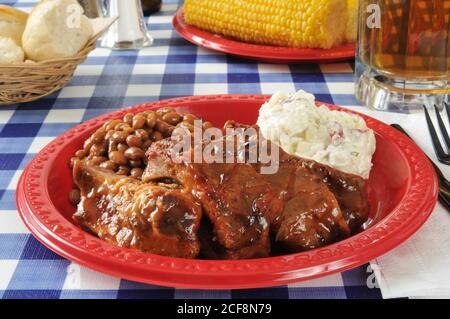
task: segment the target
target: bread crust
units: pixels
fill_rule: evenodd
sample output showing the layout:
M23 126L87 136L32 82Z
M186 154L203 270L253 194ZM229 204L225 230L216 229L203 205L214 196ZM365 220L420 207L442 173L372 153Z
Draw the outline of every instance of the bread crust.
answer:
M3 64L7 64L20 63L24 61L24 53L22 49L12 38L8 37L4 37L0 36L0 65Z
M28 18L28 13L10 6L0 4L0 20L5 21L13 22L17 22L22 24L25 25Z
M22 38L23 47L26 54L27 58L38 62L58 58L66 58L75 56L83 47L93 35L92 23L83 13L82 7L74 0L43 0L36 5L31 12L26 25ZM66 23L72 14L82 15L79 17L80 25L79 27L70 26ZM79 6L80 12L67 11L68 6Z
M22 41L22 35L28 18L28 14L22 11L12 7L5 5L0 5L0 36L10 38L14 40L16 44L20 46Z

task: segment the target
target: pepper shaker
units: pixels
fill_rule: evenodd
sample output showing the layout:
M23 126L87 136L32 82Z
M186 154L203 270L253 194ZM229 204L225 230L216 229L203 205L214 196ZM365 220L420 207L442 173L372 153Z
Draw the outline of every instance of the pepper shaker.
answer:
M161 9L162 1L160 0L141 0L144 16L148 16L159 11Z
M103 16L101 0L78 0L79 4L83 7L85 15L89 18L93 19L94 18L101 17Z

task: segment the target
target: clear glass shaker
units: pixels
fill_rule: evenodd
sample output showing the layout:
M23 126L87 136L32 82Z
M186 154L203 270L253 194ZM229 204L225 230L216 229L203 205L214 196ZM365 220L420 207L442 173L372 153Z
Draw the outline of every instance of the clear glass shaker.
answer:
M101 46L112 49L140 49L144 47L149 46L153 43L153 39L148 31L145 23L141 4L141 0L101 0L104 16L111 17L119 16L119 19L109 29L102 39Z

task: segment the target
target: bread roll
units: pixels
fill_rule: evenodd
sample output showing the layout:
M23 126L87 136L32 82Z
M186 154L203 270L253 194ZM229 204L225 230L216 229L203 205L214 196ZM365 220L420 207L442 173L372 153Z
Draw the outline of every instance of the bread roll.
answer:
M28 15L28 14L22 11L6 5L0 5L0 37L9 37L13 39L18 45L21 45L21 40L23 32L24 31Z
M24 61L24 53L21 47L17 45L17 44L12 38L8 37L0 37L0 64L6 64L19 63Z
M44 0L34 7L28 19L22 39L24 50L28 59L39 61L47 60L57 58L62 58L75 56L85 45L93 34L93 30L90 20L83 14L83 10L76 0Z

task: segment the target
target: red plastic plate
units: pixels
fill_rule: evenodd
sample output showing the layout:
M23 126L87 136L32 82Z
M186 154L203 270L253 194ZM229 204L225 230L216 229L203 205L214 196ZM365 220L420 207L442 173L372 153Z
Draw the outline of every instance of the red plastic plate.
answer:
M349 44L329 49L301 49L273 46L259 45L241 42L217 35L186 24L184 20L184 13L181 7L173 19L173 24L176 31L184 38L194 44L213 50L238 56L253 59L274 63L320 63L333 62L351 59L355 58L355 44Z
M189 97L148 103L104 115L79 125L57 138L42 150L29 164L20 178L17 190L17 206L23 220L36 238L53 251L75 262L105 273L126 279L165 286L218 289L248 288L278 285L305 280L343 271L360 265L387 252L411 236L428 218L436 202L438 189L437 178L428 160L418 147L407 138L387 125L369 117L362 115L370 127L376 132L377 150L373 159L374 165L369 182L370 196L372 208L368 227L365 231L345 240L323 248L301 253L262 259L235 261L214 261L182 259L159 256L113 246L81 230L72 223L71 217L75 210L69 202L68 195L74 183L67 163L76 150L82 147L83 141L107 120L121 117L128 112L134 113L149 109L171 106L182 112L189 112L208 120L219 126L229 119L249 124L255 123L261 104L269 98L261 95L218 95L217 96ZM330 105L331 109L339 109Z

